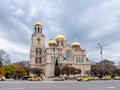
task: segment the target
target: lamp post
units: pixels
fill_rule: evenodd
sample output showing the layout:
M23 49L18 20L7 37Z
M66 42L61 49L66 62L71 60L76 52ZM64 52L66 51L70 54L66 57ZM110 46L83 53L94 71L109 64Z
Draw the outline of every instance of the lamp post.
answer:
M100 48L100 50L101 60L103 60L103 47L101 43L98 43L98 44Z
M110 45L108 44L104 44L98 43L98 44L100 48L100 50L101 60L103 60L103 47Z

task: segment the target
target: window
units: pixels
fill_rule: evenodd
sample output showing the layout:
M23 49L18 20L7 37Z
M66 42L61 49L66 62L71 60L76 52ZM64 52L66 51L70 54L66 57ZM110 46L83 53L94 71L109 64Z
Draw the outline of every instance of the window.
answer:
M39 57L39 63L42 63L42 59L43 58Z
M41 48L36 48L36 55L42 55L42 51Z
M51 56L51 60L53 60L53 56Z
M78 57L76 57L76 63L78 63Z
M38 57L35 58L35 63L38 63Z
M54 62L54 58L56 57L52 56L51 57L51 62L55 63Z
M58 55L57 58L58 62L60 62L60 57Z
M55 47L53 47L53 52L55 52Z
M83 63L83 58L81 56L81 63Z
M42 55L42 51L40 47L39 50L39 55Z
M39 26L38 28L38 33L39 31Z
M42 27L40 27L40 31L42 34Z
M79 63L81 63L81 58L79 56Z
M57 45L59 46L59 41L57 41Z
M36 55L38 55L38 49L36 47Z
M54 62L56 62L56 56L54 56Z
M66 51L66 57L69 61L71 59L71 55L70 51Z
M76 57L76 63L83 63L83 58L81 57Z
M63 46L63 41L61 41L61 46Z
M56 59L59 63L60 61L60 57L58 56L53 55L55 56L51 56L51 62L54 63L56 62Z
M72 58L72 62L74 62L74 55Z

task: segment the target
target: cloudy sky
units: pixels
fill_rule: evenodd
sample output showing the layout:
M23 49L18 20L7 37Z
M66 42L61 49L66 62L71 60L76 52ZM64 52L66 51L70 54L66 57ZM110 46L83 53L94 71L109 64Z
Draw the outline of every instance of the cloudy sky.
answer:
M85 48L87 53L87 57L92 61L101 61L100 50L98 43L102 43L101 44L103 48L103 56L104 60L106 58L113 61L117 63L120 61L120 8L120 0L6 0L1 0L0 3L0 49L3 49L10 53L11 58L12 62L20 61L25 60L29 60L29 56L31 44L31 36L34 31L33 26L35 22L36 21L40 21L43 25L43 33L45 34L46 38L46 47L50 38L54 38L61 31L64 36L66 36L68 44L70 44L77 38L78 42L80 42L81 46L81 48Z

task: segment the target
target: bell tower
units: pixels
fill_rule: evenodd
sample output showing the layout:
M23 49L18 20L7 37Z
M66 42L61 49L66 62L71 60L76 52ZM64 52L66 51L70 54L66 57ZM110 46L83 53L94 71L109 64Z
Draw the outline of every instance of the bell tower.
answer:
M32 35L32 39L31 37L32 43L30 53L30 68L39 68L45 70L45 66L44 66L46 61L45 60L45 35L43 35L42 30L42 23L40 22L35 22L34 27L34 33Z
M38 33L42 33L42 24L39 22L35 22L34 27L35 32Z

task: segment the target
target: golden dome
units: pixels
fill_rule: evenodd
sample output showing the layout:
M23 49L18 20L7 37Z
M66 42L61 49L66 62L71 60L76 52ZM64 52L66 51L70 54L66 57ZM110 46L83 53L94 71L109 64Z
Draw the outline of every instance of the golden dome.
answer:
M80 43L79 42L78 43L76 39L72 44L72 47L80 47Z
M38 21L34 23L34 26L42 26L42 23Z
M60 35L56 36L55 40L58 40L56 41L60 40L64 40L65 41L66 40L65 35L64 37L61 33Z
M48 44L49 45L56 45L57 44L55 40L50 40Z

